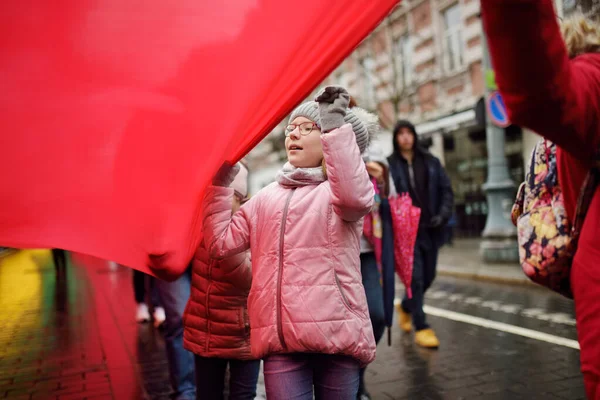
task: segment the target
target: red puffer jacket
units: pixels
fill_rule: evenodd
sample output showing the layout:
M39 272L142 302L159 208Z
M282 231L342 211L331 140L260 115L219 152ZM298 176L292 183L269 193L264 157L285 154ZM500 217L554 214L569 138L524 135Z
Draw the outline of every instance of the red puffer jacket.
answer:
M247 300L251 285L251 266L247 251L223 260L210 259L203 241L195 254L192 269L192 285L190 297L184 315L184 347L195 354L205 357L213 357L244 360L252 358L250 348L250 326L247 308Z

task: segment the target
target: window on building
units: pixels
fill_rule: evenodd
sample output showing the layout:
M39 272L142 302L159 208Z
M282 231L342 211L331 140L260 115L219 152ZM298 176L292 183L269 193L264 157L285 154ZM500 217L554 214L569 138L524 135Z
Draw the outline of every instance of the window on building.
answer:
M444 67L446 72L450 73L458 70L464 65L464 47L462 41L462 22L460 4L456 4L443 11L444 35L443 50L444 48Z
M375 67L375 61L370 57L365 57L360 60L361 71L362 93L362 100L367 108L372 108L376 106L376 90Z
M396 53L397 51L396 61L397 71L398 77L403 87L409 86L412 82L413 77L412 62L412 45L409 34L405 34L399 38L396 44Z

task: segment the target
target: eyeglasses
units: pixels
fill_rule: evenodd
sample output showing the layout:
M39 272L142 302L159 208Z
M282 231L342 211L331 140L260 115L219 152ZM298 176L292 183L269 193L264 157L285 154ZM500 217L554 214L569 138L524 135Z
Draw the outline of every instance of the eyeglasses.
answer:
M319 129L318 125L316 123L310 122L303 122L305 123L297 124L290 124L286 126L285 131L285 137L289 137L292 132L297 128L299 128L299 131L301 136L305 136L309 135L312 131L312 130L316 128Z

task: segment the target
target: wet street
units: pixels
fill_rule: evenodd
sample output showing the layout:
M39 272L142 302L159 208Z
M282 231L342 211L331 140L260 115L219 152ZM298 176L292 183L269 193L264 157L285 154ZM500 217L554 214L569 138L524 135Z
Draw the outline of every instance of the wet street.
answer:
M166 358L161 333L149 324L137 324L134 319L135 307L130 270L86 256L74 255L65 280L57 280L49 252L38 250L18 252L0 259L0 399L168 399L169 387ZM402 334L394 323L392 334L392 346L388 347L385 335L378 349L377 360L367 369L367 385L373 399L448 399L584 399L572 302L532 286L514 286L440 277L428 294L427 307L430 322L440 338L441 346L437 351L422 350L413 344L411 335Z

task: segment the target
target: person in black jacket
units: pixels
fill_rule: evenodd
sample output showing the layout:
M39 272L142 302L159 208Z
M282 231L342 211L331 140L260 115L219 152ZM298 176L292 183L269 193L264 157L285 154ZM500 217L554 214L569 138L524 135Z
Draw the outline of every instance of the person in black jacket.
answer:
M51 251L56 273L57 279L63 279L66 274L67 260L66 251L62 249L54 248Z
M397 305L400 326L403 331L410 332L414 326L416 332L415 341L418 345L428 348L439 348L439 341L434 332L427 323L423 309L424 295L433 282L436 274L438 251L444 242L444 228L453 213L453 193L449 179L440 161L426 150L418 145L415 127L409 121L401 120L395 126L393 132L393 154L388 158L391 174L398 193L409 193L414 205L422 209L415 249L414 267L411 286L413 299L404 298L401 304Z

